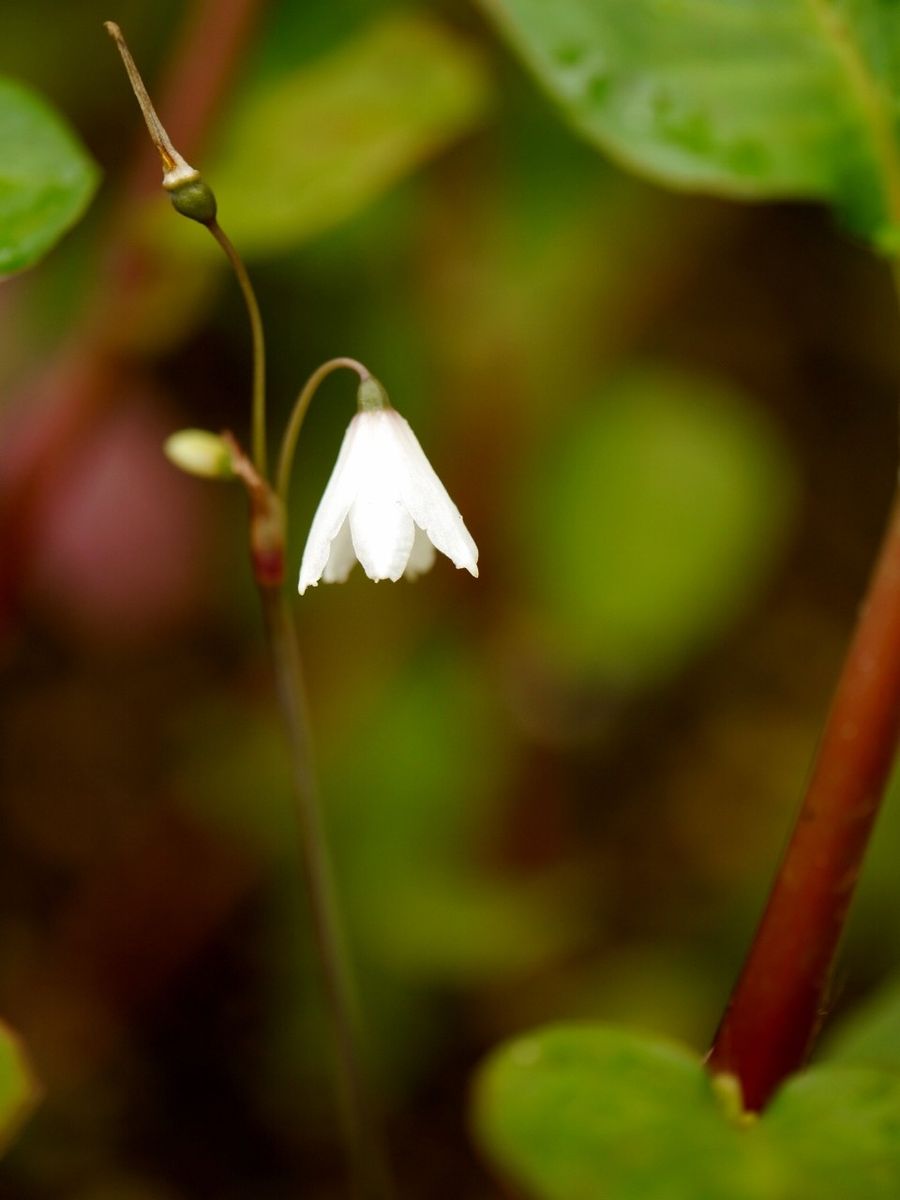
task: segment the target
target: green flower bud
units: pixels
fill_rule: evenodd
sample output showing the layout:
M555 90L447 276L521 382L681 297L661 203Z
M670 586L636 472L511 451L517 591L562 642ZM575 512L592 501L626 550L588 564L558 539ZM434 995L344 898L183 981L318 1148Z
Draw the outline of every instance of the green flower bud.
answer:
M186 473L205 478L225 480L233 479L235 475L232 451L228 443L220 436L209 431L194 429L185 429L172 434L164 444L164 452L169 460Z

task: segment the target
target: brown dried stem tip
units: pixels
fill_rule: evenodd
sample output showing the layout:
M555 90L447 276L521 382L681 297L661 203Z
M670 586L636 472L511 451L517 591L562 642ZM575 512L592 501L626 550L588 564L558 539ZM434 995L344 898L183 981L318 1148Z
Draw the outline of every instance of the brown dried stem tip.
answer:
M173 205L180 214L206 225L212 225L216 218L216 203L214 195L197 170L185 160L173 145L157 114L120 28L115 22L107 21L105 27L117 46L152 141L160 155L163 168L163 186L169 193Z

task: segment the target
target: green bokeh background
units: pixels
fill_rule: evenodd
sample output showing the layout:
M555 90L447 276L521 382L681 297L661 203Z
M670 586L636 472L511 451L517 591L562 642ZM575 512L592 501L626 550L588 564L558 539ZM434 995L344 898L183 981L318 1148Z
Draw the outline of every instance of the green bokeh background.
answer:
M381 0L275 0L264 7L200 163L221 198L221 222L248 256L269 333L271 425L277 431L306 375L327 356L354 354L380 376L454 496L482 552L477 582L442 561L419 583L373 586L358 569L344 587L319 587L297 603L328 822L391 1140L406 1196L475 1200L498 1195L465 1132L469 1078L496 1041L548 1019L604 1017L706 1045L733 980L800 793L892 490L898 369L895 314L886 270L814 206L736 204L670 194L623 174L571 134L472 5ZM298 872L287 775L246 557L243 498L175 475L158 452L165 434L184 424L247 431L248 344L240 298L198 228L178 223L159 193L128 216L163 270L138 284L107 330L116 373L92 380L100 400L40 478L27 552L4 563L16 600L3 608L0 732L0 1014L22 1033L47 1091L42 1108L0 1170L0 1193L21 1200L274 1200L341 1195L325 1027ZM0 12L0 71L43 92L75 125L106 174L90 216L38 270L4 284L0 297L0 486L14 474L20 448L84 386L70 359L97 286L119 186L141 129L101 19L116 17L153 86L187 5L7 0ZM896 967L898 805L883 822L840 968L835 1006L849 1008ZM301 443L291 510L292 572L353 405L352 384L335 377L321 390Z

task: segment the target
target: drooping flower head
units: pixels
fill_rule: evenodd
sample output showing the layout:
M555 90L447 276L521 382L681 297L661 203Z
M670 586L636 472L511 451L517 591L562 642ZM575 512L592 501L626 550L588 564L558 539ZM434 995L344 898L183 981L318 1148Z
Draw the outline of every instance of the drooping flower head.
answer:
M413 579L432 567L436 549L476 577L478 550L459 512L435 472L406 420L390 405L381 386L370 377L359 385L359 410L348 426L336 463L313 520L300 567L299 593L320 582L344 582L358 558L369 578L397 580L403 575Z

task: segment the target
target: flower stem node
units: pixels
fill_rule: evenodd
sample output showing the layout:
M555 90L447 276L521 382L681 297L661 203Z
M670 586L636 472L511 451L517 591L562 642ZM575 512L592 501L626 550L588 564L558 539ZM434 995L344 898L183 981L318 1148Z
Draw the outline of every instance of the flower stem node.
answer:
M164 452L173 464L189 474L207 479L231 480L236 477L235 467L232 450L228 441L219 435L206 430L194 429L185 429L172 434L164 444Z
M284 581L285 546L285 525L283 508L270 488L266 487L256 492L250 491L251 514L250 533L251 560L256 581L261 588L280 588Z
M171 203L179 214L206 226L210 226L215 222L217 214L217 202L213 191L200 177L180 183L169 189Z
M373 378L364 379L359 388L359 412L351 419L335 466L316 513L302 558L298 587L301 594L319 582L344 582L357 559L371 580L414 578L430 569L438 549L458 566L477 576L478 550L457 508L429 462L406 420L390 406L382 388Z

